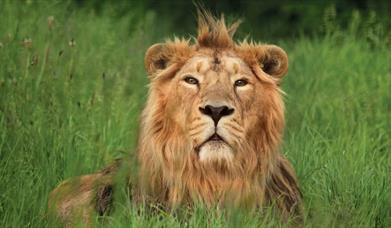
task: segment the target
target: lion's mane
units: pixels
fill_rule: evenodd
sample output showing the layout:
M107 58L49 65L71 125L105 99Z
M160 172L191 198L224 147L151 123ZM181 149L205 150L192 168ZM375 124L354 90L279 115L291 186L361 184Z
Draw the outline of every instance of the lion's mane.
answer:
M232 37L239 25L239 21L227 27L223 18L218 20L206 13L200 12L198 35L195 45L191 45L189 40L177 39L167 41L160 55L153 54L155 60L146 59L146 68L153 72L150 76L151 81L148 100L142 116L141 128L138 151L140 166L140 180L141 194L145 199L160 203L171 208L181 204L189 204L200 201L209 205L216 204L250 206L261 206L273 204L277 205L284 217L295 214L299 211L300 194L294 172L289 163L279 151L279 145L281 144L284 125L284 108L280 90L271 85L269 93L265 96L264 111L258 115L257 127L248 135L247 140L240 145L240 150L246 153L238 153L237 163L233 164L217 163L212 166L203 166L194 156L187 156L187 152L193 150L190 146L182 129L176 126L172 119L166 111L168 101L171 97L165 95L163 80L178 71L188 59L194 55L200 48L208 48L218 50L233 50L250 66L264 62L268 71L273 73L278 78L259 77L266 83L278 79L279 75L285 73L287 69L287 62L275 62L265 47L252 42L245 41L240 43L233 42ZM259 68L253 67L256 75Z

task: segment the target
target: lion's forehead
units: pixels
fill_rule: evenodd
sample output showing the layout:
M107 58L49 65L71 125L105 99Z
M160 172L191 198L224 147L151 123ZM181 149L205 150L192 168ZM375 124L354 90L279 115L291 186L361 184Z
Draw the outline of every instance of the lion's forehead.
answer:
M187 61L187 63L183 66L182 70L185 71L197 72L197 73L205 75L206 74L210 74L211 71L218 73L222 73L230 75L235 74L251 74L251 71L247 64L240 58L235 56L225 55L196 55Z

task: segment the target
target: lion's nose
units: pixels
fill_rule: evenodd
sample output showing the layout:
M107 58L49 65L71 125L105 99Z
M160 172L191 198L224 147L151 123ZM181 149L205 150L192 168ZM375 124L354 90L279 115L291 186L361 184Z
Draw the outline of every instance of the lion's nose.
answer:
M221 106L215 107L217 106L206 105L205 107L201 107L199 108L200 112L212 118L214 122L214 123L216 127L218 123L221 118L225 116L231 115L234 111L234 109L227 106Z

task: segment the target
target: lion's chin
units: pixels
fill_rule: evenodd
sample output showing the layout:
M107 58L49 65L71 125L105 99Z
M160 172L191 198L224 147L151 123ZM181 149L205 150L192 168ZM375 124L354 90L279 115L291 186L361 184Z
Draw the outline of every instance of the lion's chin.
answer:
M223 161L230 162L232 161L234 156L232 148L227 144L223 142L219 141L209 141L202 146L199 151L199 158L201 162L208 162Z

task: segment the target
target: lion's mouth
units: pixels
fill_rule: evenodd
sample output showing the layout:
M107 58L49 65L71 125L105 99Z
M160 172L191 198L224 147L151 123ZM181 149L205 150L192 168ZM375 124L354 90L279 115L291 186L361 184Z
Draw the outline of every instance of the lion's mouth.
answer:
M224 141L224 140L221 136L216 133L214 133L210 138L206 140L206 142L211 141Z
M204 146L205 144L210 143L223 143L227 144L227 143L219 134L215 133L211 136L198 146L196 147L196 151L199 152L200 148Z

